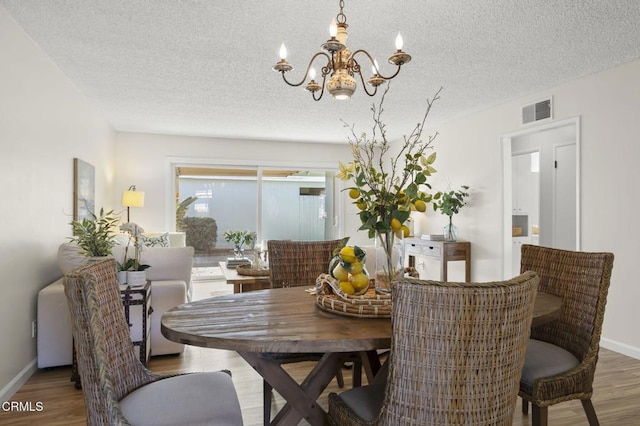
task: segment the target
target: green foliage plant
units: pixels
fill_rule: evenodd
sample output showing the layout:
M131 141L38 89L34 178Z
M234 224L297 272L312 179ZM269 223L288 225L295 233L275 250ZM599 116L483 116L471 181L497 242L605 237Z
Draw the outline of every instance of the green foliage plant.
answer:
M93 212L89 211L90 218L84 218L80 221L75 220L71 222L74 237L70 238L71 242L76 243L82 250L84 255L91 257L109 256L115 244L114 238L119 218L115 216L112 210L105 212L102 207L98 215Z
M223 232L223 236L226 242L232 242L236 251L242 251L244 245L251 247L255 242L257 237L257 233L246 230L228 230Z
M186 245L194 247L194 250L199 253L209 253L215 248L218 235L218 229L216 219L205 217L186 217L183 219L184 229L186 233Z
M339 163L340 171L337 177L343 180L352 180L353 186L347 189L359 210L361 225L359 229L368 231L369 238L373 238L376 233L380 234L389 233L392 229L392 220L396 219L402 224L409 219L411 210L418 205L422 207L433 199L424 189L432 189L427 179L437 170L432 166L436 159L436 152L429 153L437 132L423 141L422 135L425 123L434 102L439 99L441 88L431 100L427 99L427 107L421 122L417 123L410 134L402 137L404 142L397 153L392 154L392 143L387 139L386 125L382 122L383 104L389 89L388 85L377 108L374 103L371 108L374 125L370 136L365 132L358 136L353 126L344 125L352 130L348 141L352 149L353 160L346 165Z
M447 192L439 192L434 195L433 207L435 212L439 210L443 215L449 216L449 224L452 225L452 218L454 215L459 213L462 208L466 203L465 199L469 196L468 190L470 186L462 185L460 190L451 190Z

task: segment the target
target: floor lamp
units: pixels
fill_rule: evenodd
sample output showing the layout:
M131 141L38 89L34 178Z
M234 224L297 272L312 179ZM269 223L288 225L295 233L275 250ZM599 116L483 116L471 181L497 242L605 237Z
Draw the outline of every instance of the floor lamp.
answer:
M135 185L131 185L127 190L123 192L122 201L122 205L127 207L127 222L130 222L130 207L144 207L144 191L137 191Z

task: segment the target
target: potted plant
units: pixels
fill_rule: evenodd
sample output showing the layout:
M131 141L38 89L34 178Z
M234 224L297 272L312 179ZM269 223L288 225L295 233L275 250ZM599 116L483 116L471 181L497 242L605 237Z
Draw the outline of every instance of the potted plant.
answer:
M404 273L402 236L410 231L404 223L409 219L412 209L424 212L432 197L426 190L431 188L427 180L437 170L432 166L436 159L436 152L429 153L437 133L423 141L422 134L425 123L433 104L439 97L440 89L432 100L427 100L427 107L421 122L418 122L410 134L404 136L404 142L397 150L387 138L386 127L381 118L385 98L389 90L387 86L377 109L375 104L371 107L374 122L372 132L368 135L364 132L358 135L352 126L349 140L354 158L348 165L339 164L340 172L336 176L343 180L352 180L353 186L346 189L360 211L359 215L362 226L358 229L368 231L369 238L374 238L376 246L376 269L375 274L376 290L381 293L389 293L391 289L391 282L401 277Z
M71 242L75 243L81 248L84 255L88 257L101 257L110 256L115 243L114 239L115 235L114 231L120 219L114 215L112 210L105 212L102 207L98 215L93 212L89 211L90 218L85 218L80 221L75 220L71 222L74 237L70 238Z
M247 230L242 231L238 230L228 230L223 233L223 236L226 242L232 242L234 245L234 255L237 260L243 257L244 244L250 247L255 243L257 236L255 232L251 232Z
M125 248L125 252L123 262L118 264L118 268L122 271L126 271L126 283L131 286L140 286L146 284L146 271L151 265L140 264L140 255L143 248L139 237L144 231L144 229L131 221L120 226L121 230L129 234L129 243ZM128 249L133 241L134 255L132 258L128 257Z
M456 241L457 237L457 228L452 222L453 215L458 214L462 207L466 205L465 198L469 196L468 191L470 187L463 185L460 190L444 192L439 192L434 195L434 199L433 206L435 211L440 210L441 213L449 217L449 223L444 228L443 233L445 241Z

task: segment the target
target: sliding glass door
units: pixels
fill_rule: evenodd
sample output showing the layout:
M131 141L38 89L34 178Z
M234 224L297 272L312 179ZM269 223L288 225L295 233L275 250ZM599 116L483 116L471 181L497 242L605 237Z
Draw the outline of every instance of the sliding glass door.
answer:
M228 230L245 230L256 232L258 245L270 239L286 239L308 241L334 238L335 231L330 219L334 217L334 173L330 171L290 169L258 167L252 168L212 166L204 167L176 167L178 195L178 203L188 199L191 201L184 215L184 223L215 223L215 235L202 236L202 232L192 238L204 238L211 242L209 250L229 250L233 248L231 243L224 241L223 233Z

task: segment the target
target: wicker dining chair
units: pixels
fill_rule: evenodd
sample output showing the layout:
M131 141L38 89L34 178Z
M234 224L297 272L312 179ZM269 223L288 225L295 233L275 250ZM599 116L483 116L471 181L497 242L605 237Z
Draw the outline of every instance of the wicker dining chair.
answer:
M65 276L64 285L71 315L74 341L84 397L88 425L112 426L133 424L158 426L183 424L242 425L242 416L235 388L229 372L216 372L170 375L157 374L145 368L136 357L120 296L115 259L109 258L78 269Z
M405 278L392 285L392 340L386 380L373 380L375 384L329 395L329 419L335 425L435 425L511 425L518 394L518 387L532 318L538 280L535 273L529 272L507 281L483 283L452 283Z
M267 243L271 284L273 288L296 287L301 286L314 287L317 278L320 274L328 272L330 262L334 255L333 251L340 246L343 240L313 241L269 240ZM304 353L300 354L278 353L261 354L282 364L320 360L325 353ZM271 413L272 387L267 381L263 380L264 425L269 424ZM349 360L353 362L353 386L359 386L361 382L362 363L359 353L348 355ZM344 380L341 369L336 374L336 379L340 388L344 387Z
M524 244L521 249L521 271L535 271L540 278L539 290L563 298L560 318L532 329L520 386L520 395L522 399L522 413L528 414L529 401L532 405L532 422L534 426L547 424L549 406L565 401L576 399L580 400L590 425L594 426L599 424L591 399L593 391L592 387L596 366L605 307L614 258L613 253L595 253L570 251Z

